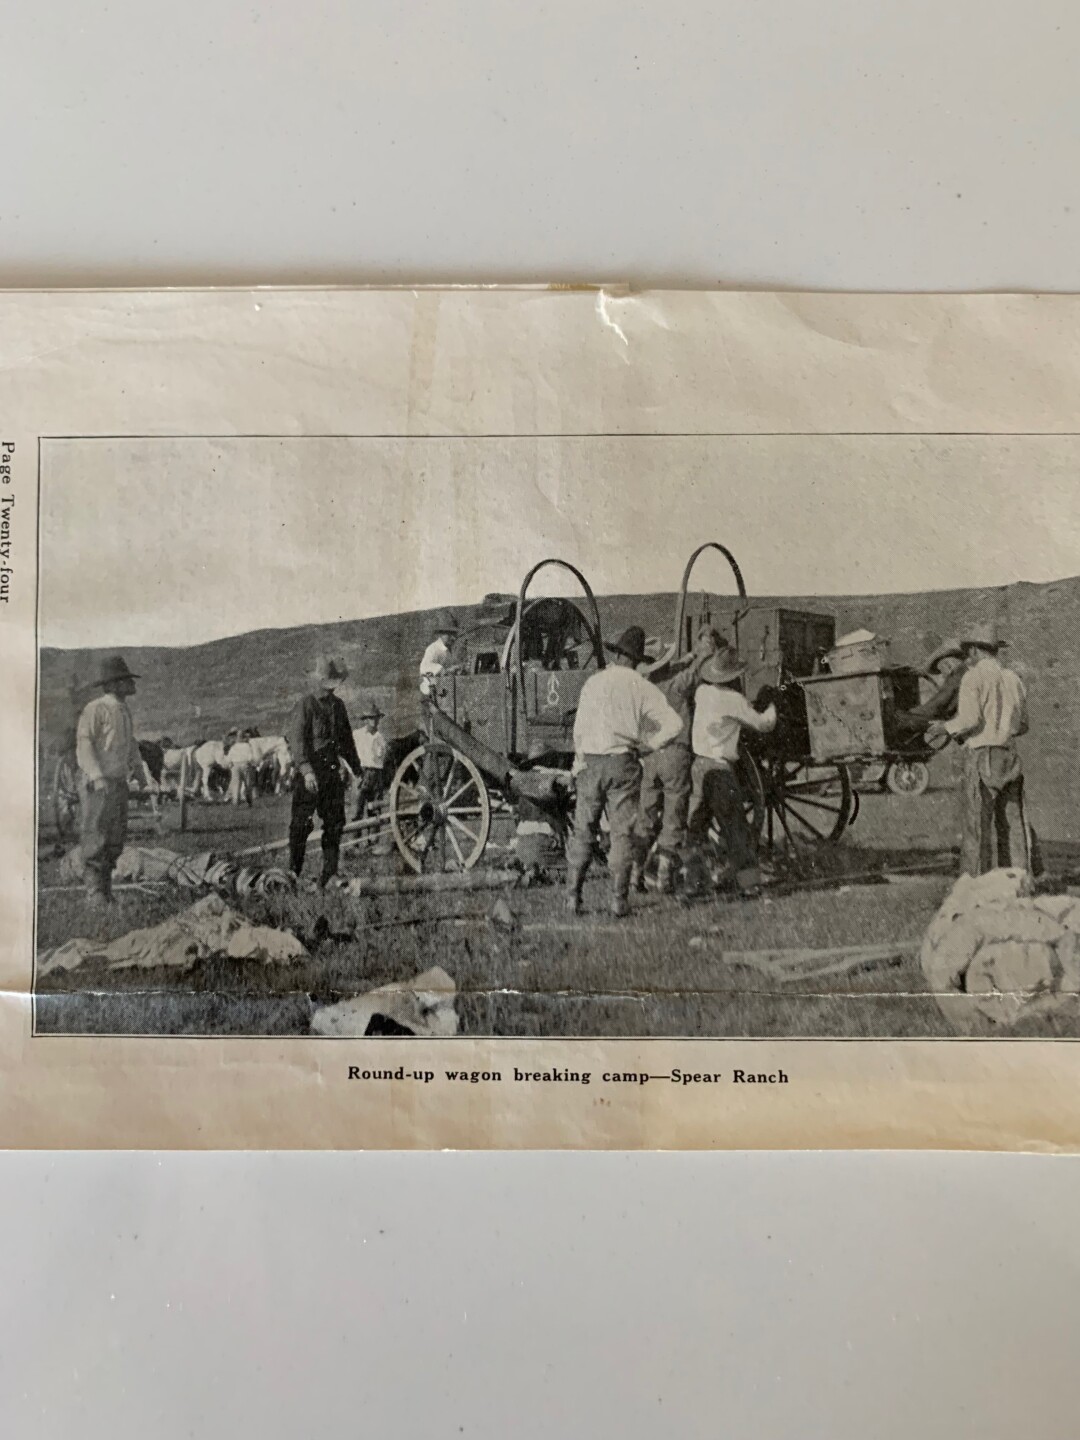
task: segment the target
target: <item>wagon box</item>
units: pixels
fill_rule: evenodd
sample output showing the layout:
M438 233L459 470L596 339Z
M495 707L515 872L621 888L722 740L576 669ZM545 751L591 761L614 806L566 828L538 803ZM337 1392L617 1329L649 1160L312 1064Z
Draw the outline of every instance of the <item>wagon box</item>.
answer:
M917 672L905 667L891 668L852 674L827 674L803 679L800 683L805 695L811 758L818 763L848 760L881 755L903 748L906 739L898 719L901 712L914 708L919 702Z

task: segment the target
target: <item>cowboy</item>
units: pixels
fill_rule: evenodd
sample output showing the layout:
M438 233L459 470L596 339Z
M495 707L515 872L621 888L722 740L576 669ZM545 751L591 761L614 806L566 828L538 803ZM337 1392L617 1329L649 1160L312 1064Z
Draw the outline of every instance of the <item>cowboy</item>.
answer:
M917 733L925 732L931 722L949 719L955 716L959 692L964 673L963 652L959 639L949 637L925 661L917 673L934 688L924 701L910 710L898 712L896 718L904 729Z
M112 874L127 839L129 778L133 772L140 779L140 787L154 787L135 739L133 720L126 701L136 690L137 675L131 672L122 656L106 658L95 686L103 691L85 705L78 720L76 736L76 758L80 774L81 829L80 850L89 899L96 904L109 904L112 899Z
M704 621L697 633L693 649L685 657L675 658L675 643L657 660L643 669L645 676L657 684L682 721L682 729L671 741L643 758L639 807L634 827L634 861L631 873L631 888L641 893L645 889L645 864L653 843L657 843L657 887L661 893L672 894L679 856L685 848L687 818L691 794L693 698L702 664L727 643L711 625Z
M1000 866L1031 867L1031 838L1025 812L1022 762L1015 741L1028 731L1027 695L1019 675L1002 665L997 657L1005 642L992 625L971 625L960 638L965 664L954 718L932 722L927 734L945 734L963 744L961 873L977 876Z
M387 751L386 739L378 730L379 722L385 716L376 703L372 703L357 716L358 727L353 730L353 738L362 767L357 784L355 798L354 822L365 818L370 801L379 793L383 782Z
M574 727L576 802L573 830L567 845L569 904L573 914L583 913L582 891L602 813L606 810L610 832L609 871L612 886L611 911L618 919L628 914L634 828L642 782L639 756L662 748L680 732L683 723L662 692L635 668L645 660L645 637L642 628L632 625L614 642L605 646L613 655L612 663L592 674L581 689Z
M440 676L453 673L459 668L451 663L452 649L460 634L457 618L449 611L441 613L437 619L433 639L425 651L420 664L420 694L435 704L437 693L437 681Z
M762 884L755 840L745 814L743 795L736 772L742 730L749 729L762 734L770 733L777 724L777 710L772 703L760 712L749 703L739 686L748 668L732 650L709 658L698 670L699 686L695 694L692 739L694 755L692 774L694 796L698 799L688 825L689 855L687 899L699 898L704 891L705 867L703 853L711 823L716 822L723 836L738 893L746 899L758 893Z
M320 654L311 673L312 689L298 702L289 719L286 738L296 768L292 789L292 804L289 833L291 869L299 877L316 812L321 820L323 863L319 884L324 887L338 870L341 837L345 824L345 783L341 768L342 760L357 778L362 770L345 705L335 692L337 686L347 679L348 671L343 660Z

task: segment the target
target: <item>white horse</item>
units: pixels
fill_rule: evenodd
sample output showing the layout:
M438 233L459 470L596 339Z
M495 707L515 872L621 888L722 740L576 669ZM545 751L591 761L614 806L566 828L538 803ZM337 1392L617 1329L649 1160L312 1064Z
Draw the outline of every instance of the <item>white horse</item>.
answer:
M245 738L235 742L227 751L225 762L230 773L230 780L228 792L228 801L235 806L240 803L242 797L250 807L253 799L256 765L254 748L251 740Z
M195 793L201 793L205 800L212 800L213 796L209 786L209 779L212 767L217 766L225 770L229 770L228 749L224 741L207 741L195 748L192 757L195 776L194 783Z
M256 736L251 738L250 742L255 758L256 770L269 765L273 766L274 793L279 793L291 782L293 763L287 740L281 736Z
M188 782L190 787L195 772L194 761L194 754L197 747L193 744L185 747L177 747L164 750L161 784L164 789L168 785L175 785L179 790L179 780L186 755Z

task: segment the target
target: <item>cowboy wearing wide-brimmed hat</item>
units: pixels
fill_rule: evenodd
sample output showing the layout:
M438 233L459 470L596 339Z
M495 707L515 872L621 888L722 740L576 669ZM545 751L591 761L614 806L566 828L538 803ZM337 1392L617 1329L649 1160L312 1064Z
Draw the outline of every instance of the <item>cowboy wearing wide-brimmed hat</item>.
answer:
M451 611L442 611L436 617L432 631L434 637L424 652L420 666L420 691L423 698L435 701L439 677L455 672L459 667L452 663L452 649L461 632L456 616Z
M370 701L356 714L357 726L353 731L353 737L363 769L357 779L354 801L354 821L365 818L371 800L377 796L383 786L387 752L386 738L379 732L378 725L384 714L375 701Z
M919 673L929 679L935 679L943 673L952 673L963 659L964 652L960 639L956 637L949 637L941 642L933 652L928 656L919 669Z
M484 596L481 606L475 617L475 624L496 627L510 627L514 622L517 606L517 599L515 595L492 592Z
M914 736L924 733L933 721L943 721L955 715L960 688L964 673L964 649L958 637L951 637L942 641L918 668L918 674L935 688L917 705L906 711L897 711L895 718L899 727Z
M970 625L960 633L959 642L963 651L968 654L973 650L991 654L996 654L1009 643L1000 633L997 626L993 623L979 622Z
M755 839L746 817L744 796L736 773L742 732L745 728L762 734L771 732L777 724L777 711L771 703L764 711L756 711L739 688L748 668L730 648L707 659L697 672L700 683L694 699L693 746L693 795L687 834L691 851L688 867L688 899L702 894L707 873L704 851L711 824L716 823L724 840L738 892L745 897L756 893L762 884Z
M957 636L966 661L953 718L931 724L927 733L949 735L963 745L961 872L977 876L999 866L1031 867L1031 834L1025 811L1023 768L1016 742L1028 729L1027 692L1018 674L1002 665L997 655L1007 642L992 623L971 624Z
M289 835L291 868L298 876L302 871L308 839L316 812L322 821L323 864L319 884L324 885L337 873L341 837L345 824L345 784L341 769L342 760L357 778L362 770L346 707L334 690L349 677L347 667L341 658L324 654L317 657L310 673L313 689L298 702L289 720L286 738L296 769L293 784Z
M687 819L692 790L692 748L693 698L699 682L699 671L710 657L727 647L723 637L707 622L700 624L693 648L685 656L677 656L677 642L661 650L657 643L645 649L656 657L643 667L643 673L657 685L682 721L682 729L671 741L643 758L639 807L634 829L634 863L631 874L631 887L639 891L644 890L646 865L655 843L656 851L656 884L661 893L673 894L679 859L685 848Z
M76 758L80 773L81 813L80 850L89 897L96 903L108 903L112 897L112 874L127 838L129 779L134 772L143 784L153 787L135 739L133 720L126 701L134 693L139 676L131 671L122 655L114 655L103 659L97 680L91 683L102 691L87 703L79 717L76 736Z
M748 668L747 664L740 659L734 650L729 649L721 653L713 656L704 662L698 673L699 680L702 684L719 685L729 685L745 676Z
M609 871L612 886L611 909L617 918L628 914L633 848L633 828L637 813L641 780L639 757L666 744L680 731L683 722L658 688L635 669L645 658L645 633L639 626L631 626L606 647L614 661L590 676L581 689L574 728L575 764L577 790L574 829L567 846L568 880L572 912L582 913L583 887L601 817L606 810L610 832Z
M604 648L619 659L633 666L641 665L648 658L646 650L646 639L644 630L638 626L629 626L614 641L604 641Z

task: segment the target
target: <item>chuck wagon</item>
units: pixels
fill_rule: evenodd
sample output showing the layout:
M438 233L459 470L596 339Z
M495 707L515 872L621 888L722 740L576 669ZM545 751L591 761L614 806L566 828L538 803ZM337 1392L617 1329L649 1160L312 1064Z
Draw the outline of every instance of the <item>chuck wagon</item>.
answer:
M556 835L565 836L572 800L573 725L580 693L587 678L605 665L599 610L588 581L576 567L555 557L540 561L527 573L516 596L492 597L478 623L467 629L454 656L455 672L440 676L423 716L424 740L403 759L391 780L387 805L388 822L399 853L413 870L468 870L477 864L488 842L494 805L528 803L549 820ZM539 572L552 569L568 572L582 589L581 602L558 596L529 596Z
M605 663L599 607L585 576L570 563L549 557L528 571L517 596L492 597L486 613L464 635L458 671L441 677L423 720L424 738L401 762L390 784L385 815L368 823L389 827L401 856L413 870L471 870L487 848L494 806L533 807L564 841L572 820L573 725L582 685ZM684 570L674 616L675 654L686 656L700 624L712 624L730 639L746 663L745 694L760 708L775 703L779 722L770 736L745 734L739 766L748 820L763 844L802 847L834 844L857 817L860 801L852 779L853 766L924 757L925 745L905 736L901 715L919 703L917 672L907 667L872 665L845 673L829 673L825 661L836 646L836 619L830 614L750 603L736 557L719 542L709 541L695 549ZM731 567L738 594L724 599L690 591L692 576L701 555L717 551ZM529 596L537 574L550 567L570 573L581 587L581 599Z
M729 638L746 664L745 693L758 708L774 702L778 713L777 728L768 736L745 734L739 772L751 826L768 846L783 842L798 847L835 843L858 816L859 797L852 781L855 768L875 764L897 772L894 793L917 793L926 788L926 761L932 753L917 730L904 724L904 714L919 704L919 675L912 667L886 665L871 653L842 656L836 651L836 620L832 614L750 604L740 569L731 551L717 542L707 542L694 551L685 567L676 607L674 628L677 653L687 654L701 623L712 624ZM728 602L690 593L690 582L697 562L706 551L716 551L729 563L739 594Z

